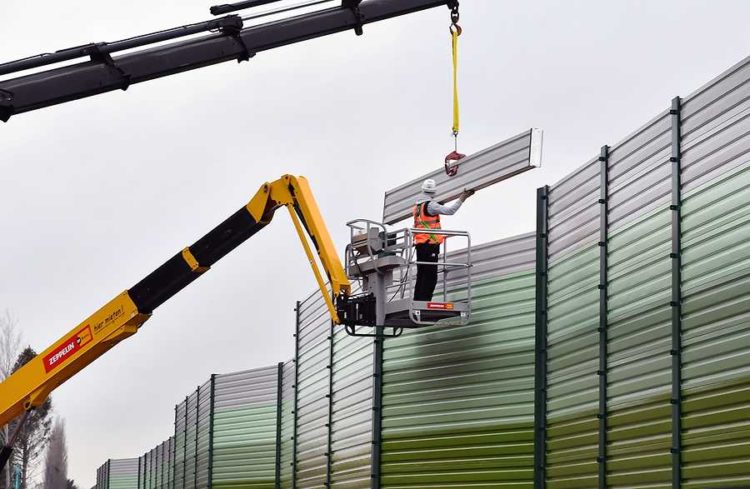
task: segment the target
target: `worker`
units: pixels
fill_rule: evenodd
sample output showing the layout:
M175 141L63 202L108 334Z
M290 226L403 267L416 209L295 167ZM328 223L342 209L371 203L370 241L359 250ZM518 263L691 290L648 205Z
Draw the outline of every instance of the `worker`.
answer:
M445 240L445 235L423 233L413 235L417 258L417 262L421 262L424 264L417 264L417 276L413 300L422 301L431 301L437 283L438 273L437 263L440 252L440 246ZM436 192L436 182L432 179L426 179L421 186L422 192L418 198L413 209L414 223L414 229L441 229L440 215L454 215L466 199L474 194L474 190L464 190L458 199L451 204L446 205L432 200ZM435 263L435 265L426 264L423 262Z

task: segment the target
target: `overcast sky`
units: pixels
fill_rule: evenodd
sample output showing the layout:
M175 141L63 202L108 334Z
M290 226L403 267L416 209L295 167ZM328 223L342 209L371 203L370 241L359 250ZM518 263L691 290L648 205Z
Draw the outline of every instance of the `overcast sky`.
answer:
M14 117L0 128L0 272L0 309L9 309L20 321L26 342L40 351L111 299L242 206L263 182L289 172L308 176L337 246L342 250L348 235L344 222L357 217L380 218L384 191L436 168L451 148L450 58L447 9L441 8L370 26L360 39L350 32L263 53L241 66L232 62L130 87L127 92L115 92ZM472 153L533 126L544 129L544 167L480 192L445 227L471 230L476 244L533 230L535 188L553 183L594 156L602 144L614 144L668 106L673 95L686 95L747 55L750 2L742 0L538 1L463 0L462 4L461 73L462 115L461 151ZM313 291L314 281L288 217L280 213L273 224L215 266L210 272L156 311L136 336L124 342L53 394L54 407L67 421L70 474L85 489L95 484L95 469L108 458L137 457L173 433L174 405L210 375L273 364L293 356L293 304ZM109 2L82 0L70 2L4 0L0 5L0 62L90 42L113 40L207 18L210 1L180 0Z

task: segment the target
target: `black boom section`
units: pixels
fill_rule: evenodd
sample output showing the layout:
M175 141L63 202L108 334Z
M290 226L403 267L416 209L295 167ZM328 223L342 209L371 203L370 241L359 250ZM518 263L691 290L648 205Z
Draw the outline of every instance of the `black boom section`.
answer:
M111 43L97 43L0 65L0 74L9 74L48 65L51 61L73 61L79 58L82 62L0 81L0 120L6 121L13 115L115 90L124 90L134 84L232 60L246 61L256 53L352 29L361 29L362 25L445 5L449 0L369 0L360 4L356 9L340 7L313 12L270 23L242 28L242 21L237 15ZM217 30L216 34L186 40L176 38L208 30ZM142 51L120 54L121 50L136 46L146 46ZM178 39L165 45L147 47L165 39Z
M181 252L174 256L127 291L140 312L150 314L155 309L197 278L201 274L192 271ZM263 228L266 224L256 222L244 206L188 248L201 267L210 267L223 257Z
M191 246L190 250L201 266L211 266L252 236L267 224L256 222L247 209L243 207Z
M178 253L139 282L127 292L141 313L150 314L156 308L198 277L198 274L192 272L190 268L183 258L181 253Z

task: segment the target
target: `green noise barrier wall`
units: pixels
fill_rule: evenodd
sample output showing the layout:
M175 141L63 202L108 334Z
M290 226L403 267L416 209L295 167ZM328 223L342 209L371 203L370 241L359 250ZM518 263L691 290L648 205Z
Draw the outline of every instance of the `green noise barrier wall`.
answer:
M175 407L175 426L174 477L176 487L187 489L205 488L209 486L210 472L210 446L213 399L212 379L200 386L181 403Z
M381 486L386 488L467 487L487 489L505 487L532 488L533 466L534 351L534 236L530 234L477 247L472 250L473 274L471 324L464 327L438 327L407 331L399 338L385 340L383 375L383 437ZM461 299L466 295L466 280L459 278L449 281L449 299Z
M599 156L559 183L540 192L538 233L544 269L540 271L543 314L538 315L544 378L536 387L542 415L537 487L563 488L606 487L651 488L697 488L746 487L750 484L750 278L750 191L750 59L746 59L688 97L674 99L660 115L616 145L603 147Z
M374 372L373 359L375 344L373 338L349 337L342 328L333 328L320 292L316 292L297 305L296 347L295 362L297 366L293 428L293 458L290 487L304 488L333 487L352 489L370 487L373 476L373 399ZM289 478L282 478L282 483L287 484ZM286 423L282 419L282 429Z
M279 398L279 417L278 444L276 448L278 453L277 484L277 489L292 489L294 462L295 439L294 435L295 430L296 364L294 359L281 364L281 392Z
M697 488L750 486L750 326L750 175L750 59L746 59L684 100L681 115L681 140L683 187L682 216L682 351L681 380L682 402L682 460L681 475L683 487Z
M170 438L146 453L138 459L138 483L137 487L140 489L171 489L174 485L174 451L175 447L174 438Z
M321 293L317 292L298 305L298 321L296 333L296 362L298 370L297 379L295 468L295 487L303 488L322 487L327 479L329 407L330 357L330 317L323 301L317 298Z
M275 365L266 368L215 376L215 402L213 428L213 488L251 487L256 488L274 488L276 472L278 369Z
M750 61L749 57L692 94L666 103L663 111L617 144L602 146L586 164L556 184L538 189L536 232L472 247L472 319L467 327L443 326L406 331L399 339L354 338L333 327L319 291L297 304L293 360L268 367L212 377L175 408L174 436L138 459L110 460L97 470L97 488L268 488L413 489L420 488L607 489L709 489L750 487ZM467 297L466 271L454 271L446 277L446 293L451 300Z
M332 367L330 416L331 424L329 448L330 458L328 470L329 487L353 489L369 488L372 476L373 436L373 359L375 344L373 339L349 336L342 328L335 328L333 338L331 363Z
M98 468L95 489L138 489L138 478L139 458L129 458L127 459L111 459Z

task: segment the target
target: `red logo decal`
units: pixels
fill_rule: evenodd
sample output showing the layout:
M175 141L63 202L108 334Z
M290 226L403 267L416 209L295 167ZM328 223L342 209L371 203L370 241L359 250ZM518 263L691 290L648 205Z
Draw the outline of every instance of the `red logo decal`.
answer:
M78 351L83 347L92 341L93 337L91 331L90 326L87 325L60 345L56 350L44 357L44 366L47 373L62 365Z
M430 302L427 305L428 310L429 309L444 310L453 310L454 308L454 304L452 303L444 303Z

